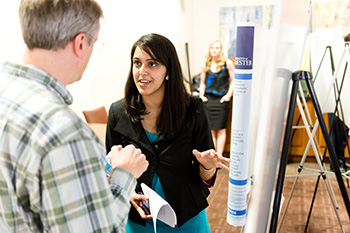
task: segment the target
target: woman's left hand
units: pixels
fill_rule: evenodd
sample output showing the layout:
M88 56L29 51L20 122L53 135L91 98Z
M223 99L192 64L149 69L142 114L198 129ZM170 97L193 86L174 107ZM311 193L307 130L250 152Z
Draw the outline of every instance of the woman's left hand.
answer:
M220 100L220 103L226 102L230 102L231 98L232 97L228 95L224 95Z
M141 218L144 219L150 219L153 217L150 214L145 212L142 208L140 202L143 201L147 201L148 199L145 195L139 194L138 194L134 192L132 196L130 201L131 203L135 208L138 212Z
M215 150L211 149L203 152L199 152L198 150L193 150L193 153L199 162L204 168L208 170L212 168L220 168L224 169L228 171L231 169L222 163L225 162L231 162L231 160L222 156L222 155L216 153Z

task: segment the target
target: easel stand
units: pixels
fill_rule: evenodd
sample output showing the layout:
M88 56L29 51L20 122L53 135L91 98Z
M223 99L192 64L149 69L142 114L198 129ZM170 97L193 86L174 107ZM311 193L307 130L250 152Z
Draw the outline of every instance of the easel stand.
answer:
M338 209L334 193L332 187L327 179L327 173L334 174L333 172L328 172L326 167L324 164L325 156L327 152L327 147L324 151L323 158L319 147L315 135L318 128L318 121L317 119L314 127L313 128L311 120L309 117L310 125L306 118L304 112L304 106L307 111L307 107L305 101L303 107L302 107L298 98L297 97L297 102L300 112L300 116L298 120L297 125L299 124L300 119L302 119L304 123L304 127L294 126L292 128L305 128L309 137L309 141L306 147L305 151L298 168L298 175L286 175L285 177L296 176L288 199L286 203L284 211L280 218L279 226L277 232L280 232L281 227L291 199L295 188L298 177L305 176L318 176L310 209L307 221L304 232L307 232L308 225L310 220L312 210L320 179L322 177L325 184L331 200L340 226L343 233L344 231L337 211ZM334 88L334 96L336 101L335 108L333 115L342 116L341 119L345 119L344 117L341 100L340 99L341 92L345 78L349 57L344 55L349 55L349 46L346 42L342 58L342 60L339 64L341 65L343 63L343 59L346 58L346 62L342 80L341 82L340 89L338 86L337 78L333 78L334 82L333 86ZM311 143L315 156L315 157L320 169L319 170L307 168L303 166L310 148ZM338 74L340 69L340 65L335 71L331 47L327 46L324 53L319 67L316 73L316 77L314 79L314 83L321 67L327 51L329 51L331 68L332 68L332 77L337 77L333 74ZM330 123L329 134L330 135L334 134L333 130L335 121L334 117ZM302 170L310 170L318 173L313 174L301 175ZM342 174L346 179L349 188L349 178L347 175L350 171ZM310 128L314 130L311 135ZM349 146L346 142L348 150L349 152ZM323 160L320 163L320 157ZM345 161L344 163L344 169L345 167ZM316 149L316 145L318 146Z
M329 155L331 163L333 167L334 171L344 202L349 218L350 220L350 204L348 195L344 185L342 177L340 172L339 165L334 149L327 131L327 128L317 99L312 81L311 73L304 71L298 71L293 73L292 78L293 83L290 101L287 118L287 122L285 132L280 163L279 171L276 184L276 189L274 199L273 211L271 216L270 233L276 232L277 225L278 221L279 211L283 187L285 174L287 163L292 131L294 114L298 88L299 82L300 80L304 79L306 82L316 114L326 145L329 151Z
M335 116L340 116L341 114L341 119L345 119L344 116L341 100L340 95L341 97L341 93L343 86L348 65L349 57L349 44L345 42L345 46L340 64L342 64L343 59L346 59L346 61L343 75L340 87L339 86L336 77L334 80L334 85L333 83L334 91L334 95L336 102L332 120L331 120L329 133L330 135L335 134L334 132ZM314 193L310 207L310 208L307 221L305 228L305 232L307 232L307 230L309 223L311 215L311 213L317 192L320 178L320 176L319 175L315 186L315 188ZM329 48L331 61L333 76L335 71L334 66L332 54L331 47L327 46L325 53ZM349 171L342 174L346 178L347 184L348 188L349 186L349 179L348 175ZM324 164L325 156L327 152L327 147L324 152L323 161L322 159L322 164ZM349 145L346 141L346 145L349 152ZM346 170L345 160L343 165L345 170L346 172ZM322 65L323 57L322 59L321 63ZM340 221L339 218L338 216L338 221Z
M282 225L292 197L298 178L304 176L318 176L318 183L321 175L324 181L329 195L334 209L341 229L343 229L339 216L337 211L338 209L334 193L332 187L327 178L327 170L324 165L323 161L321 162L322 157L321 155L321 151L318 145L315 135L319 124L317 119L314 127L309 126L304 113L300 102L298 101L297 103L300 110L300 116L304 123L309 139L309 141L298 168L298 175L291 175L287 177L295 176L295 180L294 180L290 194L286 203L284 211L280 218L279 226L277 232L281 232L280 231ZM312 146L315 156L316 161L320 169L316 169L304 167L304 163L308 155L310 145ZM303 175L300 173L304 170L312 171L317 173ZM310 129L312 129L312 134L310 130Z

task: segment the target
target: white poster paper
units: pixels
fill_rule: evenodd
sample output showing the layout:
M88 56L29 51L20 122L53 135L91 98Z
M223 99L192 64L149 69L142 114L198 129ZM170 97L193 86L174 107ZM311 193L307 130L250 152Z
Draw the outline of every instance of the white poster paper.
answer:
M250 117L251 95L252 77L253 55L254 33L254 26L250 25L246 26L237 26L237 51L235 61L235 69L234 92L232 111L231 143L230 158L231 158L229 180L228 208L227 217L227 222L234 226L241 226L245 225L247 204L246 202L247 198L248 166L249 142L249 129Z

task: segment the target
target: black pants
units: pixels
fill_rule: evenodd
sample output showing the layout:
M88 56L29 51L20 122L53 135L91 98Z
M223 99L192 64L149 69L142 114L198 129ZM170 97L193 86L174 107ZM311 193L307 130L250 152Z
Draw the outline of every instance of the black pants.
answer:
M348 136L349 129L339 117L334 115L333 113L328 113L329 125L331 129L333 117L334 119L333 126L332 130L330 134L331 139L337 158L338 158L339 166L345 168L345 159L344 152L346 145L347 147L348 140L349 134Z

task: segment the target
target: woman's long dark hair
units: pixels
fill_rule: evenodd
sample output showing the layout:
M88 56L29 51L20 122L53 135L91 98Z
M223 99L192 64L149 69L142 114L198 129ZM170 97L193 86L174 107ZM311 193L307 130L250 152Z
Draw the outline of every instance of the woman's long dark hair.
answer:
M128 115L134 123L141 121L143 115L147 114L142 99L134 82L133 73L133 59L134 53L137 47L144 51L154 59L157 60L166 67L168 79L165 83L165 93L160 113L157 120L157 131L165 135L166 138L172 138L185 127L192 123L194 115L190 106L190 95L187 91L185 85L185 81L175 47L174 46L169 39L161 35L152 33L143 36L135 42L131 50L131 64L129 73L125 88L125 108Z

